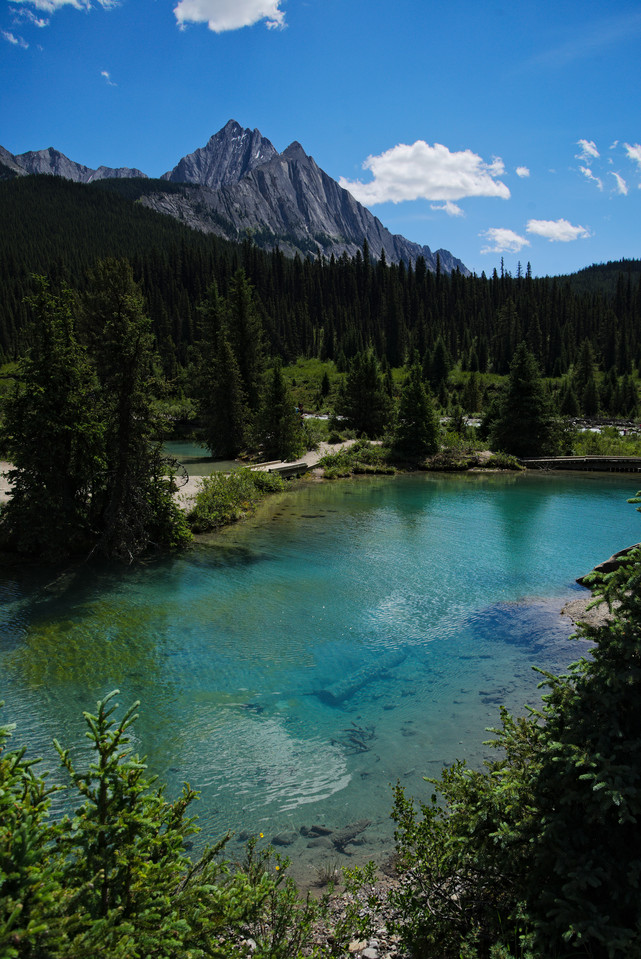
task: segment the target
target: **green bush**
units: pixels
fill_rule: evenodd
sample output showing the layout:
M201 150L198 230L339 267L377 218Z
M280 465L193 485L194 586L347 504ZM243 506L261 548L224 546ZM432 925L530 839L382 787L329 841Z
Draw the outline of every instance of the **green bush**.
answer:
M441 957L517 955L563 959L570 956L609 959L637 955L641 937L641 842L638 823L641 818L641 726L639 703L641 688L641 549L635 549L615 572L592 578L598 600L607 604L611 620L602 626L582 626L579 633L594 642L591 657L574 664L567 676L544 675L544 708L517 720L502 709L500 729L494 731L501 756L477 772L460 762L445 770L439 780L428 780L435 788L430 800L417 805L396 788L394 814L400 866L406 877L392 898L400 914L395 927L411 955Z
M278 474L265 471L243 468L228 474L217 472L204 478L193 507L188 515L188 520L193 531L199 533L210 531L231 523L254 510L265 494L286 490L285 481Z
M228 835L193 862L187 854L189 838L199 831L188 811L196 795L187 784L179 798L168 802L141 760L131 749L129 730L136 717L136 703L116 722L113 692L97 705L96 714L84 713L93 758L83 770L77 768L68 751L55 743L69 782L69 806L76 811L55 822L48 817L52 790L23 751L7 749L12 727L0 727L0 955L5 959L190 959L242 957L248 955L247 939L254 939L256 959L289 959L320 954L312 942L312 929L327 921L329 898L301 900L287 872L287 864L269 849L258 850L255 838L248 843L245 862L235 867L221 857ZM334 950L323 955L340 955L360 925L355 912L334 930Z
M325 478L329 479L347 477L353 474L392 474L396 471L394 467L389 461L389 449L379 444L373 444L363 438L348 446L333 453L328 454L319 461L319 466L323 467Z

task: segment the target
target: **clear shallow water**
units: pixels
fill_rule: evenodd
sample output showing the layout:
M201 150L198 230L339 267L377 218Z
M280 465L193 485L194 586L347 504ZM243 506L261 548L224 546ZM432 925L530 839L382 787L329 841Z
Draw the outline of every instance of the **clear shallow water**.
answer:
M16 738L54 767L51 736L80 749L85 736L80 713L113 687L121 689L120 703L142 700L137 747L173 794L185 779L202 792L198 812L206 841L229 829L274 835L319 823L337 829L358 819L371 819L362 846L348 846L355 858L382 857L391 850L391 784L400 779L416 796L425 792L424 779L458 756L478 765L487 753L485 728L497 723L500 703L517 710L539 698L533 665L560 672L583 652L558 610L579 591L573 580L616 550L639 539L639 516L624 500L636 492L635 477L588 475L485 475L376 478L332 484L305 484L300 491L277 496L253 521L239 524L182 556L157 560L133 569L88 569L57 579L23 571L0 584L0 697L6 700L5 719L19 723ZM323 860L343 858L300 837L287 848L297 877L307 879Z
M167 455L174 457L179 463L185 467L190 475L195 476L209 475L217 471L229 472L240 468L242 464L236 460L222 460L212 458L207 448L199 443L188 440L168 440L163 445L164 450Z

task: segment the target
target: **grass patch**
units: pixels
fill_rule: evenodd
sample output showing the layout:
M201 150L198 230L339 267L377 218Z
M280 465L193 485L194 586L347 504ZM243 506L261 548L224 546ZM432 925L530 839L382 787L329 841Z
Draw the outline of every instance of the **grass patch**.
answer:
M196 497L195 503L187 518L192 531L196 533L208 532L230 524L253 512L264 497L269 494L283 491L287 488L285 480L278 474L244 468L228 474L215 473L203 478L202 486Z

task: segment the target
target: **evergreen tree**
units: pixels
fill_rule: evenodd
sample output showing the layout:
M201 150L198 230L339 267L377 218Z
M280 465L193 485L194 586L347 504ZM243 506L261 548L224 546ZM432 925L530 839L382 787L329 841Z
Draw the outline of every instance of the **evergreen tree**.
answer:
M577 396L582 398L587 388L591 386L592 381L596 382L596 365L593 346L589 340L584 339L581 344L576 362L574 366L572 378L574 390Z
M253 289L243 269L239 269L234 275L231 284L227 304L227 319L229 340L235 355L248 405L252 412L257 412L260 404L264 366L264 351L262 323L255 303Z
M79 343L76 336L73 295L67 290L53 294L44 278L40 278L38 291L31 301L33 320L32 347L19 369L17 386L5 405L2 441L15 467L8 474L14 490L2 514L2 533L13 548L47 559L58 558L88 545L91 532L90 504L103 469L103 426L97 401L98 385L84 348Z
M451 358L443 340L442 336L439 336L436 343L433 351L430 357L427 375L431 389L437 394L447 382L452 366Z
M393 441L394 446L400 453L420 459L437 451L440 426L431 396L423 383L421 367L417 358L409 370L402 390Z
M462 398L462 403L464 410L468 413L479 413L482 407L482 393L477 372L472 372L465 385Z
M213 455L223 457L234 457L251 442L253 419L249 407L237 358L230 343L229 324L226 306L218 292L217 284L213 282L209 286L204 300L200 307L201 325L197 374L197 397L199 417L202 423L202 438Z
M579 405L571 380L565 383L561 393L559 408L559 412L564 416L575 417L579 416L580 410Z
M266 458L293 459L304 452L304 440L300 414L297 411L292 397L283 377L281 360L277 358L269 377L259 418L259 440Z
M234 457L251 442L252 420L244 391L239 367L224 328L217 332L215 346L206 366L201 372L199 387L199 411L203 424L203 437L206 445L213 455L221 457Z
M372 349L356 354L352 362L337 399L336 411L339 416L343 417L348 427L371 438L376 438L382 434L389 421L391 413L391 402L386 390L378 362Z
M555 434L549 399L535 359L528 350L524 342L516 350L511 366L507 388L500 398L498 413L491 427L490 440L493 448L519 457L536 456L552 453L556 445Z
M101 495L93 495L92 516L100 532L98 550L129 561L152 544L175 545L184 539L186 532L180 511L173 500L174 480L161 452L160 443L154 439L158 425L152 416L151 393L154 355L149 316L145 314L141 291L134 281L130 265L124 260L105 260L98 264L85 298L85 316L95 355L101 390L101 412L105 425L105 474Z

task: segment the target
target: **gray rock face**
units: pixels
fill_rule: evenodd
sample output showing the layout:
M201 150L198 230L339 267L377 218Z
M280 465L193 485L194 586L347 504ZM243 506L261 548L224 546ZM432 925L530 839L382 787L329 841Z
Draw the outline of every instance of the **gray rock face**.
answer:
M14 174L17 175L26 175L26 171L17 163L15 157L4 148L0 146L0 163ZM10 174L6 175L10 177Z
M367 239L372 256L378 258L383 250L388 262L414 261L423 256L429 269L436 270L437 255L428 248L390 233L376 217L322 170L296 141L280 154L256 131L240 131L239 125L230 123L211 140L198 162L215 172L215 181L224 184L218 188L185 190L181 196L158 194L145 197L140 201L159 212L170 212L194 228L236 240L249 235L261 246L270 248L278 245L285 254L339 256L345 253L352 258ZM177 183L182 162L191 179L189 183L195 185L198 181L198 167L193 154L183 160L171 173L171 180ZM445 250L439 251L441 270L448 273L458 267L464 275L470 273L462 262ZM243 174L240 142L253 145L253 167ZM258 150L258 144L269 144L269 149ZM249 152L245 146L242 157Z
M31 174L46 174L57 175L76 182L87 183L106 178L122 178L145 177L146 175L139 170L127 168L114 169L102 166L95 170L72 161L53 147L44 150L27 152L13 157L16 164L25 172Z
M258 130L242 129L236 121L230 120L223 129L211 137L206 146L182 158L175 168L163 175L161 179L176 183L187 183L198 184L216 190L225 185L237 182L256 167L278 155L276 150L269 140L263 137Z

